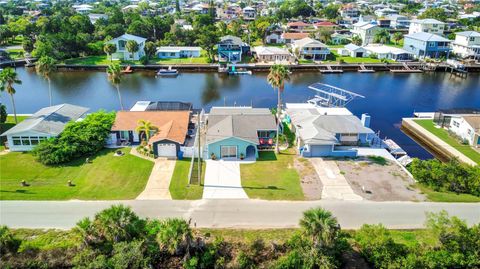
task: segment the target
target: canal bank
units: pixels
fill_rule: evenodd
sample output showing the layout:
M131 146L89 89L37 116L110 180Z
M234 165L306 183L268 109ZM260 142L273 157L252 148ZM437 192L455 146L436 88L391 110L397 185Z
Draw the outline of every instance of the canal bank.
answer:
M415 118L402 118L402 129L407 135L411 136L414 140L419 142L419 144L423 146L437 158L443 161L447 161L453 158L456 158L460 161L467 164L474 166L478 164L466 156L458 150L430 132L415 122Z

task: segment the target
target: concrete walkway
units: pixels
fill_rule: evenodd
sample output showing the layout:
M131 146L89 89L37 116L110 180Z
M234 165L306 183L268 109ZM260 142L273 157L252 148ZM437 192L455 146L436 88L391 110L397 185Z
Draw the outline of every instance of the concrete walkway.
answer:
M341 173L335 161L329 160L324 160L321 158L309 158L316 171L323 185L322 195L322 199L330 199L343 200L354 201L363 200L363 198L355 193L345 178Z
M205 173L203 197L205 199L248 199L247 195L243 189L241 184L240 169L240 162L235 161L213 160L206 160L206 169Z
M139 200L151 200L168 199L172 199L169 191L169 187L171 179L175 166L176 160L169 160L165 158L155 158L155 164L153 168L148 181L144 190L136 199Z

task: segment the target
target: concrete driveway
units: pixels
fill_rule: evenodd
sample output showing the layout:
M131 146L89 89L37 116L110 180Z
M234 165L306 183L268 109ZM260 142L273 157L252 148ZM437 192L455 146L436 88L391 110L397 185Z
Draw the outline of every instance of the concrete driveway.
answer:
M248 199L247 195L243 189L241 184L240 169L240 163L236 161L212 160L206 160L206 167L203 196L204 199Z
M148 181L144 190L136 199L139 200L149 200L168 199L172 199L169 191L169 187L171 179L175 166L176 161L163 158L155 158L155 164L153 168Z
M323 186L322 195L322 199L327 199L348 200L352 201L363 200L363 198L355 193L345 178L341 173L335 161L331 160L324 160L321 158L309 158L316 171L321 181Z

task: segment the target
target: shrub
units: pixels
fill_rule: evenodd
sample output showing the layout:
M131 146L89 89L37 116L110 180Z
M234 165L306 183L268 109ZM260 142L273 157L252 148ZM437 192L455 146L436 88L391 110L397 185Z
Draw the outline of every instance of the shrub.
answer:
M101 111L88 115L83 121L72 122L68 122L64 130L58 137L49 139L40 143L32 152L36 159L43 164L50 165L64 163L88 154L93 154L102 149L109 134L114 121L115 115L112 111L112 113Z
M6 111L6 106L2 104L0 104L0 123L5 123L8 115Z
M16 238L15 238L7 226L0 226L0 255L4 255L7 253L16 253L22 241Z
M165 251L172 255L178 255L182 254L187 251L190 246L191 241L192 237L192 233L191 229L186 221L182 219L167 219L161 223L159 232L157 235L157 241L161 250Z

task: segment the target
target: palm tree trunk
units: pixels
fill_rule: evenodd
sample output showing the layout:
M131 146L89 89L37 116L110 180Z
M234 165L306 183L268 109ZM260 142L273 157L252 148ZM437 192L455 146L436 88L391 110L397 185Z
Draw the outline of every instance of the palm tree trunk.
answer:
M279 133L280 118L281 108L281 95L280 88L277 88L277 125L276 148L276 153L279 153Z
M16 111L15 103L13 94L10 94L12 105L14 115L14 119L16 124L18 123Z
M119 99L121 110L123 111L124 109L121 95L119 85L117 84L116 86L117 92Z
M49 94L49 105L52 106L52 94L51 85L51 81L49 77L46 79L48 80Z

